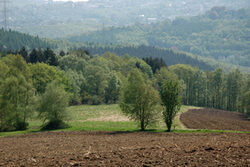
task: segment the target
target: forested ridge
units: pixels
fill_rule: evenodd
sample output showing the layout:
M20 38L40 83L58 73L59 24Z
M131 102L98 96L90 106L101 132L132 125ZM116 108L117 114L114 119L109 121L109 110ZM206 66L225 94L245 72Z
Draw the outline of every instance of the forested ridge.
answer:
M109 45L105 45L91 44L93 45L85 44L76 44L70 43L63 41L51 41L37 37L35 37L25 34L10 30L5 32L2 28L0 31L0 51L7 53L17 53L21 51L27 52L27 54L33 51L41 52L41 49L52 48L58 52L61 50L65 50L66 53L71 48L76 48L79 46L83 46L82 49L88 51L92 56L96 54L102 55L106 52L110 52L115 53L120 56L128 54L134 57L145 58L147 57L162 58L168 66L176 64L188 64L192 66L196 66L204 70L212 70L217 66L213 62L204 60L197 56L193 55L189 53L179 51L172 49L164 49L156 47L147 46L143 45L139 46L127 46ZM43 57L39 59L44 59Z
M103 54L107 52L115 53L120 56L127 54L131 56L141 58L145 58L149 57L162 59L166 64L168 66L178 64L187 64L189 65L198 67L203 70L209 70L209 71L213 70L216 66L217 65L212 63L214 62L204 60L198 56L189 53L176 50L172 49L165 49L157 47L147 46L143 45L137 46L117 46L113 45L109 46L103 46L94 45L90 46L82 47L82 49L87 50L91 55L99 54L99 55Z
M18 32L17 31L0 29L0 50L6 50L4 51L14 50L18 50L25 46L26 47L29 49L38 48L45 48L50 47L55 48L56 46L56 44L49 43L47 40L39 38L38 36L35 37L30 35Z
M100 31L84 34L80 36L71 37L69 41L87 42L91 42L123 44L130 44L139 45L143 44L153 46L157 46L165 48L173 48L189 52L205 57L211 57L217 60L237 65L249 67L250 66L249 47L250 43L249 40L250 24L249 20L250 16L250 9L229 10L224 7L214 7L204 15L187 18L176 18L174 21L168 20L158 23L146 24L137 24L137 25L120 28L108 28Z

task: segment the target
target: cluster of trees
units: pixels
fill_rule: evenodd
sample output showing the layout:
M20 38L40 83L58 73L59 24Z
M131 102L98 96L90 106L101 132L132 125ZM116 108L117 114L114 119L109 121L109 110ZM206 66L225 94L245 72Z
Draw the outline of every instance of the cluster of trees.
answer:
M47 64L38 62L34 63L26 63L24 59L21 55L9 55L5 56L0 59L1 76L0 85L0 117L1 131L10 130L17 130L26 129L28 125L27 121L34 111L38 111L39 118L43 119L45 128L49 128L64 127L65 125L62 120L65 116L64 111L68 101L71 105L76 104L98 104L105 103L109 104L118 102L122 89L130 81L136 81L137 73L134 75L132 80L127 80L126 77L133 74L134 69L138 71L139 75L143 76L145 80L141 77L137 85L142 89L141 93L146 93L144 97L144 104L149 105L145 108L150 113L153 106L158 103L158 92L153 86L153 81L154 75L150 65L140 59L126 55L121 57L111 53L107 53L100 56L98 55L91 57L81 50L71 52L59 58L59 64L57 67ZM145 121L141 127L143 131L151 122ZM160 60L159 62L152 59L154 66L158 66L162 65ZM152 113L146 119L151 120ZM153 90L153 98L150 97ZM149 101L153 100L152 105Z
M127 27L119 28L111 28L104 31L99 31L69 38L71 41L92 42L120 44L140 45L142 44L167 48L175 48L198 55L206 57L212 57L218 60L222 60L224 62L228 62L232 64L250 67L250 59L249 54L250 50L249 45L249 32L250 24L249 20L250 14L250 9L241 9L236 11L228 10L224 8L215 7L202 16L198 16L187 18L177 18L173 21L169 20L152 24L139 24Z
M31 63L30 58L26 60L28 54L1 56L0 61L0 118L1 130L15 130L28 128L27 119L31 116L33 111L39 111L40 118L44 120L45 128L66 127L62 120L66 117L65 110L68 101L70 105L83 104L108 104L119 103L123 111L133 119L139 121L142 131L157 119L157 112L163 110L158 108L160 103L165 108L163 114L168 130L170 130L173 119L180 107L180 96L182 96L182 102L187 105L209 107L249 113L250 75L247 77L243 76L239 70L235 70L229 73L225 73L220 69L205 72L196 67L192 67L188 65L174 65L167 68L161 59L153 58L145 58L144 60L127 55L119 56L113 53L106 53L102 55L90 56L88 52L80 49L66 54L62 52L60 55L56 55L58 62L57 67L50 63L47 58L46 61L36 61ZM50 53L50 49L42 51L45 53Z
M117 102L120 93L121 87L123 83L131 69L136 68L140 69L151 78L153 75L153 73L150 66L142 60L138 58L131 57L127 55L123 56L118 56L112 53L106 53L100 56L96 55L92 56L87 55L85 51L79 50L73 51L59 59L59 67L64 70L67 76L72 80L74 93L74 100L71 102L74 104L97 104L106 103L108 104Z
M171 127L173 122L173 120L180 108L181 104L180 98L181 88L180 82L176 79L172 79L161 81L162 85L159 93L153 86L152 81L149 80L147 75L145 75L137 69L133 69L129 75L126 83L122 90L119 103L122 110L127 115L134 120L139 122L141 130L144 131L147 126L153 124L158 121L159 117L159 113L162 110L163 117L169 131L171 131ZM162 104L163 109L159 108L159 104Z
M188 105L200 106L220 109L232 111L244 112L250 114L249 106L250 74L246 77L237 69L233 70L228 73L223 72L223 70L219 68L213 71L207 71L205 72L195 67L184 65L175 65L170 67L169 66L169 70L173 72L178 76L179 80L183 82L183 90L184 90L182 95L183 99L183 104Z
M153 77L149 79L137 70L131 72L125 85L126 85L122 92L120 99L120 106L123 112L140 123L141 130L143 130L149 125L157 121L159 113L162 109L156 108L160 102L164 107L162 114L169 132L172 126L173 120L180 108L181 98L182 96L182 103L186 105L190 105L214 108L245 113L249 115L250 113L250 74L248 77L244 77L238 69L234 70L229 73L225 73L219 68L213 71L207 71L205 72L200 70L196 67L192 67L187 65L176 65L168 67L168 69L164 66L155 72Z
M66 90L70 93L71 83L63 72L54 67L42 63L32 64L27 64L23 58L19 55L8 55L0 59L0 131L23 130L27 128L28 126L27 120L32 117L35 111L40 111L40 118L44 120L45 125L48 123L54 124L54 121L60 120L62 114L52 114L57 112L55 111L49 113L52 115L43 114L48 112L57 108L61 107L61 110L65 110L65 108L68 102ZM54 80L58 84L50 86ZM45 103L46 103L47 108L43 108ZM63 102L65 106L59 106ZM55 101L55 99L60 99L60 101ZM46 100L50 100L49 102Z
M45 63L54 66L58 66L58 56L55 54L53 50L47 47L46 49L40 49L42 48L36 49L36 48L32 50L30 52L24 47L23 47L19 50L9 50L3 54L1 55L5 56L9 54L17 55L18 54L22 56L27 63L31 63L33 64L38 62L41 63ZM63 52L59 53L65 55L65 53Z

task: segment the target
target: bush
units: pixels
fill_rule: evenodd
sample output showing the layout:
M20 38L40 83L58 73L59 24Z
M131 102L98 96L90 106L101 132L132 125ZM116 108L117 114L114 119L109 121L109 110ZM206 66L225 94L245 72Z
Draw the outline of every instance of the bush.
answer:
M40 103L38 109L39 113L39 117L43 120L45 124L44 124L42 129L56 129L65 127L65 123L63 121L67 118L66 107L68 106L69 102L69 97L66 91L62 88L58 86L57 82L53 82L49 84L48 84L46 88L45 93L41 96L40 101Z
M50 121L45 124L42 126L42 130L51 130L60 129L64 129L69 127L69 125L68 125L61 120L57 120L53 121Z

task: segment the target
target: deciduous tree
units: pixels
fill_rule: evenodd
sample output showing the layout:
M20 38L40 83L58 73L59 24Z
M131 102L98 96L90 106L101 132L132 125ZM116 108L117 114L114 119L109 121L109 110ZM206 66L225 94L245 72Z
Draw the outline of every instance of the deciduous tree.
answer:
M164 105L163 117L168 129L166 130L169 132L171 131L171 127L174 119L177 113L180 109L181 105L181 101L180 97L181 89L179 81L175 80L166 80L163 84L161 88L161 93L160 91L162 103L163 107Z
M120 106L123 112L127 115L132 119L139 122L141 130L144 131L146 127L154 122L156 117L157 117L157 112L156 107L158 103L159 99L159 96L157 91L152 87L150 82L143 75L138 69L133 69L130 74L128 78L128 82L127 84L122 90L120 101Z
M44 124L43 128L46 129L54 129L63 128L65 127L65 123L63 122L67 117L66 107L68 106L69 102L68 94L67 93L63 88L59 86L57 82L53 81L52 83L48 84L46 88L45 93L41 96L38 108L39 114L39 118L43 119Z

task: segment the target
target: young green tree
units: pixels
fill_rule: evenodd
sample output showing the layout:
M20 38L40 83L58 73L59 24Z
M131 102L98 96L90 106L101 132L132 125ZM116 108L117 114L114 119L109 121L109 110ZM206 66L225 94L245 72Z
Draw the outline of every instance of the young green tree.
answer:
M182 98L183 96L183 103L186 105L196 105L194 104L195 102L194 95L195 95L194 82L195 82L194 75L197 70L198 69L191 66L182 64L178 64L169 67L169 70L174 72L178 77L178 79L183 81L185 86L183 90L184 92Z
M45 92L45 89L48 83L53 82L51 81L55 80L61 85L69 92L72 90L72 84L70 80L66 75L65 72L60 70L55 67L51 66L47 64L41 63L37 63L35 64L30 64L29 66L31 73L32 77L32 81L35 88L38 94L41 94Z
M20 76L16 77L12 76L7 78L3 85L2 97L1 101L2 103L0 108L8 112L9 119L9 123L12 123L10 128L11 130L13 126L13 130L25 130L28 126L27 119L30 114L32 110L31 108L32 100L33 95L34 97L34 92L33 88L31 84L27 82L23 76Z
M159 96L157 91L153 88L149 82L138 69L133 69L130 74L128 78L128 82L125 87L124 86L121 93L120 102L120 107L125 114L127 115L132 119L139 122L141 130L144 131L146 127L154 122L156 117L157 117L157 112L156 107L158 103Z
M211 92L212 94L212 106L213 108L222 109L223 105L223 96L222 96L224 84L223 83L224 78L223 76L223 72L221 68L216 69L212 74L213 76L211 83L212 82Z
M68 106L69 102L68 94L67 93L63 88L58 86L58 85L54 80L53 82L47 85L45 92L41 97L40 102L38 107L39 115L40 118L44 120L42 121L47 123L43 126L43 129L53 129L64 128L66 124L63 121L67 118L66 107Z
M108 82L108 85L105 92L105 103L110 104L115 103L119 100L118 99L120 92L121 82L119 78L118 77L115 72L113 72L110 74L110 78Z
M227 79L227 110L234 111L239 111L239 98L242 92L241 90L242 88L242 76L241 72L237 69L228 74Z
M243 112L247 114L248 115L250 115L250 88L249 91L243 94L242 107Z
M181 87L179 81L175 80L166 80L163 84L161 88L160 94L161 94L162 105L164 106L163 117L168 129L167 131L170 132L173 121L177 113L180 109L181 105L181 97L180 99Z
M22 130L26 129L28 125L27 118L31 115L32 107L32 100L34 95L34 91L33 87L31 83L31 78L30 71L26 63L23 58L19 55L13 56L15 55L9 55L0 60L0 77L1 75L0 84L0 131L18 130Z

